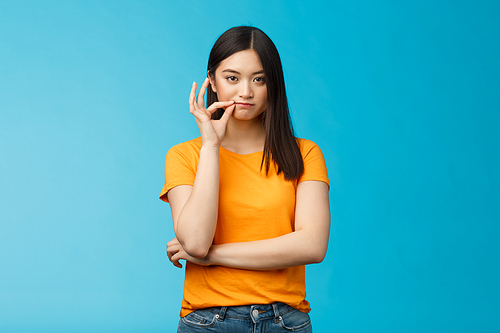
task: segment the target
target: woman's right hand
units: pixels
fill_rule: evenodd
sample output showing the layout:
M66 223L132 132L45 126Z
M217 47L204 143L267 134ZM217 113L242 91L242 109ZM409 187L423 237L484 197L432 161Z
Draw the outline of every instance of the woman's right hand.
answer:
M198 94L197 98L195 98L196 94L197 86L196 82L193 83L189 99L190 113L194 115L201 134L202 142L203 145L219 147L225 134L227 123L234 110L235 106L234 101L223 101L215 102L207 108L203 105L205 104L204 99L205 92L210 82L208 78L206 78ZM212 120L211 116L218 108L223 108L225 111L220 120Z

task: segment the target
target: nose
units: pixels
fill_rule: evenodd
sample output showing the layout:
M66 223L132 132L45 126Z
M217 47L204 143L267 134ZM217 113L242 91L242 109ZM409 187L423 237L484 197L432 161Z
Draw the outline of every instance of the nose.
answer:
M251 85L249 82L243 81L240 86L239 95L240 98L246 99L251 98L253 97L253 93Z

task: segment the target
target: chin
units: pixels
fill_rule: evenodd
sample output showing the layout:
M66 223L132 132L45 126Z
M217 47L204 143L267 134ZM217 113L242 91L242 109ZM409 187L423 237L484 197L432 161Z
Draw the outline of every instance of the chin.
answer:
M243 110L235 110L232 115L235 119L242 120L250 120L254 118L254 116L249 114Z
M249 120L253 120L260 119L260 117L262 113L256 114L253 112L248 112L245 110L235 110L231 116L238 120L244 120L248 121Z

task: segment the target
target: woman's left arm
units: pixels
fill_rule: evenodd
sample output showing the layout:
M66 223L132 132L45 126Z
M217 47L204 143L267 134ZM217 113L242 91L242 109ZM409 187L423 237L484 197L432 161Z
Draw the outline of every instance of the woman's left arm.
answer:
M295 219L295 231L279 237L264 240L216 245L212 245L207 256L203 258L193 258L186 254L175 238L167 244L167 251L169 258L175 266L182 267L178 260L183 259L201 265L219 265L236 268L258 270L278 269L321 262L326 254L328 243L330 224L330 216L328 186L325 182L317 181L305 181L298 184L296 196Z

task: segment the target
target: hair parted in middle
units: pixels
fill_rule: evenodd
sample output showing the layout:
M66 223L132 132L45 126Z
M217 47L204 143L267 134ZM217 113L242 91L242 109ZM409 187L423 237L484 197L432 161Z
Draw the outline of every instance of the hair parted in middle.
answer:
M235 53L249 49L253 49L257 54L261 62L264 72L267 89L267 109L259 116L265 128L265 141L261 169L264 165L267 175L269 172L271 161L277 165L278 176L282 171L286 180L296 180L303 174L304 166L298 142L294 135L289 110L281 61L277 48L269 37L260 29L249 26L238 26L230 29L223 33L217 40L211 50L208 63L208 75L215 79L215 72L221 62ZM218 100L217 95L209 85L207 89L207 107ZM225 110L219 109L212 115L212 119L220 119Z

